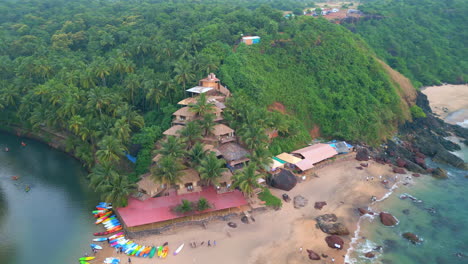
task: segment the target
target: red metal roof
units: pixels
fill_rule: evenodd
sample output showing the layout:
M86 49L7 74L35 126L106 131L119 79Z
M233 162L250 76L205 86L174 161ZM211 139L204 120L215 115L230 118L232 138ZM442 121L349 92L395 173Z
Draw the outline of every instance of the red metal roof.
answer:
M213 207L203 212L209 212L247 205L247 202L241 192L236 190L226 193L218 194L213 187L207 187L200 192L152 198L146 199L144 202L134 198L129 198L127 207L117 208L117 210L123 221L127 227L131 227L174 219L186 216L173 211L174 207L180 204L183 199L194 202L203 197L207 199L212 206ZM197 212L193 214L201 214Z

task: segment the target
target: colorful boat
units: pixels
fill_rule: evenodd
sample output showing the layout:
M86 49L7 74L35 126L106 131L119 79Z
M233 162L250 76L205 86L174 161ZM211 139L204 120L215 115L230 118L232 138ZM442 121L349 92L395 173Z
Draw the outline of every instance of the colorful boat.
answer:
M157 250L157 248L156 247L152 247L152 248L149 254L149 258L153 258Z
M184 243L182 244L175 250L173 254L174 256L178 254L183 248L184 247Z
M108 241L107 240L107 238L105 237L100 237L102 238L97 238L93 239L93 241L98 242Z
M94 256L91 256L87 257L83 257L79 258L79 261L86 261L95 259L95 257Z
M157 251L157 256L160 257L161 257L163 248L162 246L158 246Z
M163 259L167 257L169 251L169 247L168 246L164 246L164 248L163 248L161 256Z
M96 244L90 244L90 247L94 249L100 249L98 250L104 249L102 247Z
M121 226L118 226L116 227L103 232L97 232L93 234L96 236L102 236L114 233L119 231L123 229L122 228Z

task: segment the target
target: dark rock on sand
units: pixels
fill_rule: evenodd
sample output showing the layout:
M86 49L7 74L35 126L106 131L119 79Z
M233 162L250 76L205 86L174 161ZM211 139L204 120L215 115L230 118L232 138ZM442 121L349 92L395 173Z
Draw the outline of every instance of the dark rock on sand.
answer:
M342 238L336 235L331 235L333 236L327 236L325 239L325 240L327 244L330 248L341 249L343 248L344 242Z
M325 233L333 235L349 235L349 231L345 225L341 223L337 223L337 218L335 214L326 214L320 216L316 218L317 224L321 230Z
M228 226L234 228L238 227L237 226L237 224L233 222L228 222Z
M420 177L421 175L417 173L413 173L412 176L415 177Z
M402 174L406 174L406 171L402 168L394 167L393 170L394 173Z
M368 161L370 158L370 154L368 149L366 148L359 148L357 151L356 156L356 160L361 161Z
M271 186L281 190L288 191L295 187L297 183L297 178L291 171L282 169L279 173L277 173L272 177L271 182Z
M328 255L327 255L323 253L320 255L324 258L328 258Z
M337 220L337 216L334 214L323 214L325 215L321 215L316 218L315 218L317 222L336 222Z
M320 255L315 252L312 250L307 249L306 251L307 251L309 259L312 260L319 260L321 259Z
M438 167L439 168L437 168L432 172L432 176L438 179L444 179L448 178L447 172L443 169Z
M368 167L368 163L360 163L360 166L364 167Z
M405 239L407 239L414 244L420 243L421 241L419 237L413 233L409 232L407 232L402 235Z
M398 222L398 221L394 216L389 213L383 212L381 212L380 215L380 219L383 225L384 224L386 226L393 226L397 224Z
M298 208L305 207L307 205L308 201L306 198L300 195L296 196L295 196L293 200L294 208Z
M367 258L374 258L375 256L375 254L371 252L367 252L367 254L366 252L364 256Z
M403 159L399 158L396 160L396 165L401 168L405 167L407 163L407 161Z
M328 204L324 201L319 201L321 202L316 202L314 206L315 209L317 209L321 210L323 207L324 206Z
M363 167L356 167L356 169L361 170L363 170Z

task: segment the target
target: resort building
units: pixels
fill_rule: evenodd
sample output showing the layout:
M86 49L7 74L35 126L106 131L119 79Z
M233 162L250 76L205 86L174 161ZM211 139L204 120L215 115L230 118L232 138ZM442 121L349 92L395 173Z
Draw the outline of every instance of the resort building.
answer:
M238 144L234 142L230 142L230 143L223 144L217 148L220 153L227 163L227 167L232 170L234 170L241 167L238 166L249 161L250 159L246 156L250 155L248 151Z
M173 125L187 125L185 124L189 122L195 120L196 114L195 112L191 111L189 107L183 107L173 113L173 116L175 116L174 120L172 122Z
M222 173L222 177L218 179L218 182L216 186L217 193L224 193L233 191L235 190L231 188L233 181L232 182L232 177L233 175L231 171L227 170Z
M247 45L257 44L260 43L260 37L258 36L244 36L243 38L242 36L241 42L246 44Z
M163 135L168 136L174 136L179 137L180 135L180 130L181 130L185 127L181 125L175 125L163 132Z

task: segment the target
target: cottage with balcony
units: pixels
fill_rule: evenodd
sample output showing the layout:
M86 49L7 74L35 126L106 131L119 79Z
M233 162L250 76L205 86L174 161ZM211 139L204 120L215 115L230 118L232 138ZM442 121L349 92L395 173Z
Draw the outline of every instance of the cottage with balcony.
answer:
M179 195L189 193L198 192L202 191L202 189L200 185L200 181L201 181L199 174L195 169L187 169L181 171L181 177L177 187L177 194Z
M227 126L223 124L218 124L214 126L212 132L211 132L216 138L219 143L222 144L230 142L236 141L236 138L234 134L234 130Z
M233 182L232 177L233 175L231 171L227 170L223 172L221 177L218 179L218 183L216 186L216 190L218 194L223 193L230 192L234 190L235 189L231 188Z
M217 148L220 153L221 153L222 157L226 160L228 168L232 170L234 170L243 167L242 164L247 162L251 159L248 158L249 152L241 146L238 144L234 142L231 142L223 144Z

